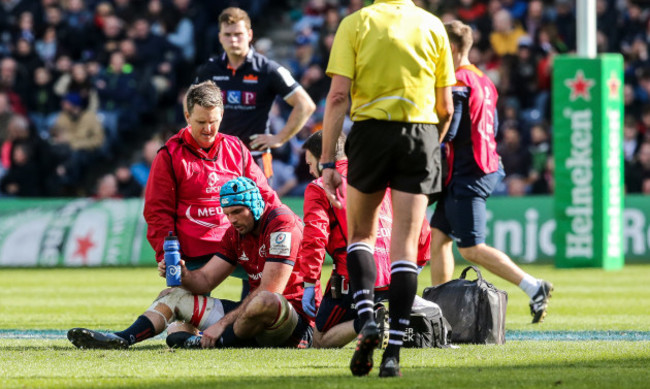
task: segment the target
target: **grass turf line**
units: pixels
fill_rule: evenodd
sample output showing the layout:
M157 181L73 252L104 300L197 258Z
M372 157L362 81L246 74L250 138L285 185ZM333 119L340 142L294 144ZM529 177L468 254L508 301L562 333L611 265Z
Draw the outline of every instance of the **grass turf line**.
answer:
M161 340L140 345L128 350L75 350L63 341L3 341L1 351L5 361L0 365L1 387L85 388L90 387L168 388L177 387L227 387L234 386L250 388L380 388L400 386L406 388L465 388L469 387L502 388L566 387L577 388L647 388L647 363L650 358L650 342L510 342L503 346L463 346L459 349L418 349L404 350L402 355L403 377L398 381L378 378L375 368L367 378L352 377L347 368L352 348L336 350L185 350L169 351ZM31 363L24 363L27 355Z
M164 279L158 277L156 268L113 268L95 269L82 268L78 269L0 269L3 285L0 289L0 329L65 329L82 326L96 329L119 330L131 324L134 319L146 309L165 286ZM619 331L623 330L650 331L650 290L647 286L647 281L650 277L650 265L628 265L620 271L606 271L599 269L555 269L550 266L530 266L523 266L531 275L552 281L555 286L546 321L540 325L531 325L527 296L517 287L484 271L484 277L498 287L507 291L509 297L506 324L507 330L580 331ZM215 297L237 300L241 289L241 282L237 279L229 278L211 294ZM430 283L427 266L419 276L419 294ZM456 277L464 266L458 264L456 270ZM328 277L331 269L325 268L322 273Z
M352 378L347 368L352 351L350 346L341 350L191 350L169 351L161 340L149 341L125 351L77 350L64 340L0 339L0 387L133 387L140 388L245 386L255 388L288 387L368 387L379 388L397 385L393 380L378 380L376 368L368 378ZM612 387L647 387L647 367L650 362L650 342L612 341L510 341L504 346L464 346L457 350L405 350L402 359L404 376L398 383L404 387L432 387L449 388L474 386L490 388L537 387L607 388ZM0 290L0 329L66 329L80 325L96 329L119 330L130 324L151 302L164 287L164 279L157 277L155 268L106 269L0 269L4 285ZM553 281L555 288L546 323L531 326L527 296L516 287L485 272L484 277L509 293L506 327L510 331L650 331L650 290L645 286L650 274L650 265L631 265L620 271L589 269L558 270L548 266L524 266L532 275ZM231 279L211 294L217 297L237 299L240 288L239 280ZM428 284L428 267L420 276L419 292ZM464 266L458 265L456 277Z

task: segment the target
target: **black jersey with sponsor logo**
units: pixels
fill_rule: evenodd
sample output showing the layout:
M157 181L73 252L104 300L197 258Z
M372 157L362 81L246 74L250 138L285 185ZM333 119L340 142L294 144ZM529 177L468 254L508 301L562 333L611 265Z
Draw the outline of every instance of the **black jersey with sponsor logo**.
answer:
M244 63L236 70L229 66L226 54L211 58L197 70L194 80L194 84L208 80L213 80L222 91L224 106L224 116L219 131L225 134L237 136L249 145L251 135L265 133L270 109L276 96L288 98L299 86L289 71L275 62L256 52L251 48Z

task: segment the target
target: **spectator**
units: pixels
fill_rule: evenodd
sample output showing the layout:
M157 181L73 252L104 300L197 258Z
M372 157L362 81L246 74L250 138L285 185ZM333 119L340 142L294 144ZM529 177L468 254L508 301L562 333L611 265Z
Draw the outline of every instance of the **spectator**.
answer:
M101 31L98 32L96 37L93 38L94 45L93 52L94 50L94 55L101 63L107 63L111 53L118 49L120 41L126 37L123 30L124 26L123 20L114 15L109 15L104 18Z
M42 62L38 56L34 51L33 45L32 41L28 40L24 38L19 38L16 43L16 51L14 55L16 61L18 66L25 70L27 74L31 76L38 67L42 66Z
M626 162L625 169L625 184L627 193L641 193L644 189L644 181L650 178L650 141L645 140L641 145L635 161L631 163Z
M146 186L152 164L158 151L163 145L161 141L156 137L155 137L146 142L142 150L142 156L141 161L133 164L130 169L133 177L142 187Z
M623 154L625 162L632 162L636 155L638 151L641 144L641 134L639 133L638 124L634 117L628 114L626 114L624 118L623 141Z
M0 163L5 170L11 168L13 142L22 141L29 139L29 128L27 120L22 116L17 114L9 113L8 115L5 132L0 140L2 142L0 146Z
M29 111L29 117L36 129L39 136L46 140L49 136L49 128L53 125L60 108L60 103L59 98L54 92L52 79L50 71L44 67L38 67L34 74L34 85L32 88L32 92L29 96L30 98L27 102L27 107Z
M89 76L87 68L83 63L76 63L72 65L70 72L67 72L61 75L54 86L54 90L57 95L62 97L71 92L80 94L82 101L89 111L97 111L99 106L99 98L96 90Z
M32 133L26 118L19 115L11 115L7 127L7 136L0 148L1 164L8 174L12 172L12 181L18 186L9 191L14 195L23 196L33 196L50 195L56 193L56 184L53 175L55 165L51 153L49 145L39 137ZM19 177L24 173L30 173L31 177ZM18 145L22 150L14 152Z
M141 197L143 190L143 186L134 178L128 165L122 164L116 168L114 175L117 181L117 191L120 197L124 198L128 198Z
M33 13L29 11L25 11L20 14L18 22L13 35L13 41L15 42L21 39L25 40L28 42L33 42L35 39L34 22L33 17Z
M110 61L109 65L100 75L95 82L99 98L99 112L102 118L102 123L106 130L107 140L109 149L114 147L122 139L124 134L135 129L137 119L136 116L137 80L132 70L132 67L124 61L124 56L121 52L115 51L110 56Z
M505 9L511 14L513 18L519 20L523 18L527 11L527 1L517 0L500 0L503 5L504 9Z
M39 179L39 167L32 154L32 149L24 142L15 142L11 150L11 166L0 181L0 189L4 194L21 197L37 197L42 195Z
M516 57L514 57L511 67L510 78L511 76L510 87L510 91L509 95L514 95L522 106L520 108L527 109L533 106L537 90L537 76L536 67L537 61L533 54L533 41L528 35L522 35L519 39L517 46Z
M554 173L554 169L555 165L553 156L549 155L546 160L544 169L542 173L536 179L531 186L531 193L539 195L553 195L555 186Z
M528 4L527 10L525 15L522 19L522 24L528 36L533 37L537 36L538 30L545 24L546 20L544 13L544 2L541 0L531 0Z
M164 30L167 34L167 38L168 42L175 46L182 54L183 60L189 64L193 62L195 55L195 48L194 44L195 30L192 20L185 14L188 10L190 0L173 0L173 6L172 13L174 17L167 20L164 26Z
M526 33L520 26L515 24L511 15L510 12L505 9L501 9L493 15L493 31L490 35L490 42L497 56L514 55L517 53L519 39Z
M93 197L98 200L102 200L111 199L122 198L118 192L118 181L115 175L109 173L99 178L96 185L96 189L95 194Z
M82 57L83 52L87 45L86 42L90 33L93 20L93 16L90 10L86 9L83 0L69 0L63 3L64 9L64 19L68 29L68 34L65 42L66 48L73 58L78 59Z
M626 1L625 13L622 18L623 21L621 27L621 48L623 53L627 53L635 40L644 36L645 22L647 15L645 15L640 5L634 1Z
M532 160L529 150L522 145L520 132L517 123L510 121L503 123L502 127L503 135L503 139L502 143L498 145L497 149L502 161L504 168L507 177L514 175L528 179L532 165Z
M632 84L626 83L623 90L624 102L624 112L638 118L641 116L641 112L643 105L638 99L636 99L634 86ZM641 124L638 125L641 127Z
M531 136L531 143L529 148L532 161L532 171L535 176L531 178L535 179L545 170L548 157L551 156L551 147L550 138L546 124L540 122L532 125L530 130Z
M110 2L106 1L102 1L96 5L95 9L95 13L93 17L93 24L95 32L100 31L103 27L105 22L105 18L114 14L114 10L113 6Z
M639 127L640 131L643 135L645 140L650 140L650 104L645 104L641 110L640 123Z
M460 20L470 25L474 25L475 22L485 14L487 9L486 5L483 1L475 0L460 0L458 8L456 10L457 15Z
M576 17L573 8L574 1L570 0L555 0L555 17L553 21L558 30L559 36L566 45L569 51L574 51L576 48Z
M11 93L16 101L14 107L14 111L24 114L26 113L25 104L29 97L29 89L30 83L28 71L24 67L19 65L15 59L8 57L0 60L0 89L4 90L7 93Z
M318 58L315 57L314 48L309 38L304 35L299 35L294 41L295 49L294 57L289 61L291 73L298 79L302 77L307 68L313 64L320 62Z
M54 66L59 45L57 39L57 31L55 27L49 25L44 31L41 37L36 41L35 46L35 50L40 59L48 66L50 67Z
M144 17L137 17L134 21L132 26L131 33L135 46L136 57L142 69L141 76L147 79L151 79L158 95L161 95L170 100L176 95L173 93L176 89L176 69L181 57L180 50L170 43L163 37L153 34L151 30L149 21ZM140 85L139 89L146 88L146 85ZM146 103L151 100L145 100L140 103Z
M114 0L113 3L115 16L121 20L129 24L132 23L136 15L143 15L145 11L144 7L148 6L146 1L117 0Z
M96 113L87 109L83 104L81 96L77 93L68 93L64 98L62 104L62 110L51 130L51 135L53 143L67 146L70 150L70 155L65 164L63 174L67 183L74 185L78 184L86 172L86 166L93 162L99 155L99 150L103 146L105 139L103 127Z
M508 196L515 197L520 197L525 196L528 192L528 180L526 176L522 176L518 174L512 174L507 176L505 180L507 188L507 192Z
M8 128L10 120L13 115L13 111L10 104L9 97L6 93L0 91L0 146L7 139L8 133Z
M618 10L613 6L609 6L612 1L606 0L596 0L596 7L597 27L598 31L604 35L607 39L607 44L603 47L604 51L620 51L619 40L619 32L621 29L618 18Z

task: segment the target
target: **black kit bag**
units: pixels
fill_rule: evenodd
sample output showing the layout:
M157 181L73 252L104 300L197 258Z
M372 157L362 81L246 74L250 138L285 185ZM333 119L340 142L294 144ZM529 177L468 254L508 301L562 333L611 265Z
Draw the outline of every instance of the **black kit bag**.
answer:
M447 320L443 317L442 310L436 303L413 308L410 317L410 324L405 330L405 334L403 338L403 347L408 348L430 348L434 347L441 348L447 348L451 346L451 342L452 328Z
M507 292L498 289L484 279L476 266L469 266L463 270L459 278L434 287L427 287L423 293L423 298L438 304L453 329L451 340L454 343L494 344L505 344L505 322L507 303ZM466 279L467 272L471 269L475 271L479 278L471 281Z
M438 305L432 302L423 300L425 304L420 305L412 309L410 317L410 324L405 330L405 334L403 338L403 347L412 348L445 348L454 347L450 344L451 334L451 328L448 322L442 315L442 311ZM388 344L389 331L388 314L388 308L382 303L375 304L375 318L379 326L380 332L380 348L385 349Z

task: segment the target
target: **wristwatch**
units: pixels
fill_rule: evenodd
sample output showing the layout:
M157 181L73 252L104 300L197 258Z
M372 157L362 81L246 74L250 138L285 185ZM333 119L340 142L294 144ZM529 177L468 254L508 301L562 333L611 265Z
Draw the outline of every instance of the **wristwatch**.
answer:
M335 169L336 167L336 163L334 162L328 162L324 163L319 163L318 166L321 171L322 171L325 169Z

